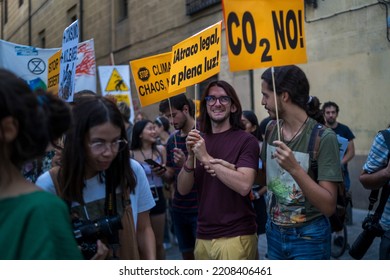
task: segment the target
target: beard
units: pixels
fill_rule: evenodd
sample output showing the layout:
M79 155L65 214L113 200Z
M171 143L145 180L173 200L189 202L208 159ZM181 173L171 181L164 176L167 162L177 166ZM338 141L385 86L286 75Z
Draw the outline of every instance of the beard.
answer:
M229 120L230 116L231 115L224 115L223 117L215 118L211 116L210 115L210 120L217 124L219 124L223 123L227 120Z
M326 123L331 126L335 124L336 120L334 119L326 119Z
M283 119L283 116L285 112L283 105L279 100L277 100L278 104L277 103L278 109L278 117L279 119ZM266 109L268 110L270 118L274 120L278 119L277 118L276 115L277 117L276 111L276 107L271 109L267 108Z
M186 119L181 122L176 124L174 127L176 130L182 130L185 126L187 122L187 119Z

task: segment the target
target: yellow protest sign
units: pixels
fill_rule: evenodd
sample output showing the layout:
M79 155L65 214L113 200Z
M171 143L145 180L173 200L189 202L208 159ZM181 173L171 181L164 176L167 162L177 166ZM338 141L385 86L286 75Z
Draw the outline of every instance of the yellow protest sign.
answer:
M60 71L61 50L60 48L54 55L52 55L48 60L48 77L47 90L58 96L59 79Z
M120 74L116 68L114 68L110 77L107 84L105 91L107 92L114 91L118 92L123 91L129 91L129 89L126 84L124 79L122 78Z
M179 90L198 83L220 72L221 48L221 28L222 22L219 22L179 43L172 48L172 65L170 73L170 83L169 92Z
M130 65L133 77L137 90L141 106L145 106L153 104L183 92L184 91L175 91L168 93L170 69L171 69L171 52L161 54L136 60L130 61Z
M116 94L112 96L116 99L116 101L117 103L124 102L128 105L130 105L130 99L129 94L125 93L127 94Z
M276 1L262 0L223 0L223 11L226 29L226 38L230 68L231 71L236 71L275 66L303 63L307 62L306 48L304 28L304 0L280 0Z

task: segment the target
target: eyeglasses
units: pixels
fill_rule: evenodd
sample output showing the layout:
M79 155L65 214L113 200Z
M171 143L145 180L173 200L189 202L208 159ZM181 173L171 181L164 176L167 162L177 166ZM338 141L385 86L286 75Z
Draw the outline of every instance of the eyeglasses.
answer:
M128 147L127 144L128 143L127 141L123 139L120 139L110 143L102 142L97 142L90 144L88 144L90 148L92 153L97 154L101 154L107 151L108 148L110 148L112 152L117 153L122 151Z
M231 98L228 96L222 96L218 97L212 96L206 96L205 98L207 105L211 106L215 105L217 100L218 100L220 104L224 105L228 105L231 101Z

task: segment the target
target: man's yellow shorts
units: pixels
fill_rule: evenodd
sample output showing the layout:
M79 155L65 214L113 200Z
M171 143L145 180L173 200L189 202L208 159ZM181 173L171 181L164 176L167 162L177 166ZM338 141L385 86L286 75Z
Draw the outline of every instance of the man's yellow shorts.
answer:
M257 255L257 246L258 238L256 234L248 235L233 237L221 238L209 240L199 239L196 240L194 253L196 260L255 260Z

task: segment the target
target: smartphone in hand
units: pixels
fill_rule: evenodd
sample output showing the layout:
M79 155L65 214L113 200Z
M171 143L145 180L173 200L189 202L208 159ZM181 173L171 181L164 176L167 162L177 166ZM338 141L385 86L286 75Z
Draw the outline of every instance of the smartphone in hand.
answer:
M144 161L155 168L155 167L159 167L161 169L166 170L166 168L152 159L145 159Z

